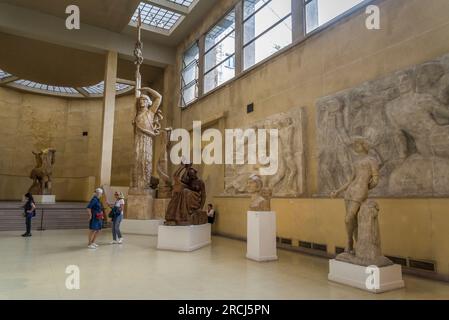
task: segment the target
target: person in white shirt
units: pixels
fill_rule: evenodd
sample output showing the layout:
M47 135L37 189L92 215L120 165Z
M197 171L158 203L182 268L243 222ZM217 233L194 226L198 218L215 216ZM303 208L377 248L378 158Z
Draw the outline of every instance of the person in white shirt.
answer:
M215 209L214 211L213 206L212 204L208 204L207 214L208 218L208 223L213 224L215 220Z
M122 192L115 192L115 195L116 201L113 208L112 213L113 226L112 229L113 240L110 244L122 244L123 240L122 235L120 229L120 225L123 219L124 213L124 207L125 205L124 196Z

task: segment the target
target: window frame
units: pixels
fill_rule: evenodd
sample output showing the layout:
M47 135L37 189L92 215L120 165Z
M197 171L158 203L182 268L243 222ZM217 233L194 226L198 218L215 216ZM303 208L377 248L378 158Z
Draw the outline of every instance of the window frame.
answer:
M263 65L269 61L297 46L297 45L318 34L326 30L346 18L359 13L370 4L380 0L365 0L354 6L313 30L307 33L306 26L306 5L314 0L291 0L292 9L291 13L278 21L270 27L247 43L243 44L244 23L272 1L266 3L246 18L244 18L244 0L239 0L233 5L205 32L193 43L198 43L199 49L199 70L197 97L191 102L184 106L182 104L182 96L180 106L182 110L186 109L208 95L210 95ZM229 36L233 32L235 32L235 53L225 59L208 71L210 72L233 57L235 58L235 75L228 80L218 85L207 92L204 92L204 78L206 74L204 68L205 54L222 41ZM282 48L278 51L256 63L252 66L243 70L244 60L243 52L245 47L249 45L290 17L292 20L292 43ZM233 10L235 10L235 26L234 31L232 31L218 43L206 51L205 48L205 36L222 20ZM183 53L187 52L193 45L190 45ZM184 69L185 68L181 68L181 73Z
M185 108L199 99L200 95L199 91L200 71L200 64L199 62L201 58L201 53L200 49L199 40L196 40L184 51L181 57L182 63L181 61L180 82L180 104L181 108ZM186 53L190 50L196 46L198 47L198 59L194 59L188 64L184 67L184 58ZM195 65L196 63L196 73L195 78L191 81L185 84L183 73L188 69ZM190 89L192 86L196 86L195 95L194 99L186 103L184 97L184 93L186 89Z

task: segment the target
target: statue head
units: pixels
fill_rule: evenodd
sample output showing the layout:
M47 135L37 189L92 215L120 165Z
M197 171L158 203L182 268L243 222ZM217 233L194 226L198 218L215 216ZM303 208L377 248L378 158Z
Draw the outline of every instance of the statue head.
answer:
M187 176L191 179L189 180L194 180L198 179L198 172L195 168L191 167L189 167L187 172Z
M356 136L351 139L351 146L355 153L360 154L368 154L368 153L371 148L371 146L367 139L363 137L359 136Z
M149 96L147 95L142 94L139 98L139 109L142 109L150 107L152 104L152 102Z
M336 97L332 97L324 102L325 107L327 112L332 113L340 112L343 109L344 105L343 101L340 98Z
M250 176L247 182L247 186L246 188L249 193L256 193L260 192L263 187L263 183L262 178L258 175L255 174Z
M406 94L410 92L413 92L415 88L415 82L411 73L407 72L403 72L399 73L398 78L399 88L400 94Z

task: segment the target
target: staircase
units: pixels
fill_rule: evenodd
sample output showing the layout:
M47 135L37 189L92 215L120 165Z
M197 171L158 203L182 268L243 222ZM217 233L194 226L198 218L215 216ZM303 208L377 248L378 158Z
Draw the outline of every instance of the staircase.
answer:
M36 215L32 221L32 230L47 230L70 229L88 229L88 217L86 209L87 203L58 203L56 204L37 204ZM23 216L23 203L17 202L0 202L0 231L14 231L25 230L25 220Z

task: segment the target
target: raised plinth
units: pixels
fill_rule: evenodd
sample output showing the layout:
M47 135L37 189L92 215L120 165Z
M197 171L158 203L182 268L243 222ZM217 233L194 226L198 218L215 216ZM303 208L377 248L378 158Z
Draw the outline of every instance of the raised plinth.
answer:
M253 260L260 262L278 260L276 242L276 216L275 212L270 212L248 211L247 216L247 258Z
M357 288L374 293L379 293L404 288L405 284L402 278L402 270L400 265L393 265L382 267L377 267L373 266L369 267L361 266L333 259L329 261L329 270L328 279L331 281L343 284Z
M130 191L129 195L128 193L126 212L126 219L145 220L149 220L154 219L153 212L153 204L154 200L152 194L148 192L142 192L140 193Z
M202 224L204 225L180 226L159 226L158 239L157 248L163 250L183 251L190 252L211 244L211 224Z
M33 198L36 204L55 204L56 202L56 200L55 195L33 195Z
M125 234L130 234L145 235L154 236L158 235L158 227L164 224L164 220L138 220L124 219L120 226L121 232Z

